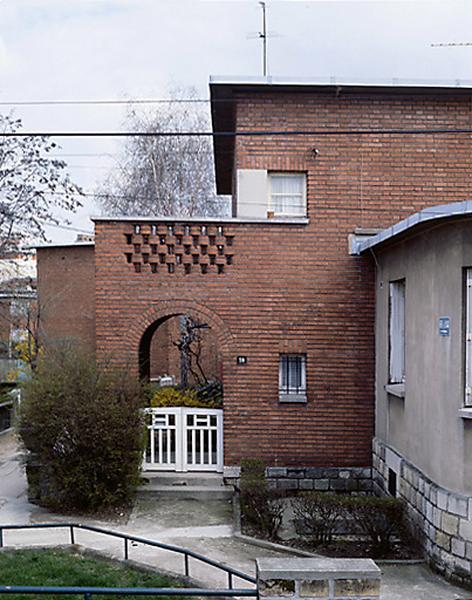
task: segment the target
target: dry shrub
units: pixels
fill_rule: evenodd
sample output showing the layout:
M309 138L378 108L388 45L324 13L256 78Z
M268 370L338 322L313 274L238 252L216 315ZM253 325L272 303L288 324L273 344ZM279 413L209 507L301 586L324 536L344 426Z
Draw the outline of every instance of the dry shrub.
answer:
M241 506L243 521L254 528L257 532L270 539L277 539L278 532L282 523L284 508L283 500L280 493L269 488L267 482L265 475L265 466L262 461L255 459L246 459L241 462L241 479L240 484Z
M68 348L49 352L42 356L34 373L24 385L19 417L19 433L28 452L27 469L30 497L39 503L54 509L95 512L125 505L131 499L139 481L145 439L141 407L143 402L140 384L125 371L100 366L90 354Z
M315 544L331 543L337 525L343 517L343 511L342 498L338 495L320 492L306 492L301 494L293 500L293 505L295 518L294 520L297 531L303 535L310 537Z

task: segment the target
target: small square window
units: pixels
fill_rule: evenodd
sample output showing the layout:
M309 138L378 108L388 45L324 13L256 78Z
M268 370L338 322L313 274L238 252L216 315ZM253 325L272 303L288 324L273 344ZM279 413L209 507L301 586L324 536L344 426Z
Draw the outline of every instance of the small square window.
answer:
M282 402L306 402L306 354L281 354L279 358L279 400Z
M269 180L269 211L273 212L275 216L285 216L302 217L306 216L306 177L305 173L291 173L273 172L268 174Z

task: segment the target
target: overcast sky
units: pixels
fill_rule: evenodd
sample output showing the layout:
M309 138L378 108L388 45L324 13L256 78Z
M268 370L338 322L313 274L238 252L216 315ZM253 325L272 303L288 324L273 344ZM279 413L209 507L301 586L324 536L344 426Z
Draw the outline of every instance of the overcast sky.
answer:
M194 86L202 97L208 97L209 75L261 75L261 44L255 37L261 26L261 9L256 0L0 0L0 102L47 100L94 100L168 97L169 87ZM438 0L410 1L406 0L336 1L267 0L269 38L269 71L271 75L309 78L330 77L360 81L399 78L438 80L472 80L472 47L431 47L431 43L472 42L472 1ZM30 107L1 105L0 112L11 112L23 119L25 130L116 130L122 127L125 110L123 106L62 106ZM112 165L121 142L110 140L60 140L63 154L109 154L113 156L66 156L73 179L91 193ZM99 211L90 201L72 219L75 227L92 230L88 215ZM73 240L76 233L50 228L47 233L54 241Z

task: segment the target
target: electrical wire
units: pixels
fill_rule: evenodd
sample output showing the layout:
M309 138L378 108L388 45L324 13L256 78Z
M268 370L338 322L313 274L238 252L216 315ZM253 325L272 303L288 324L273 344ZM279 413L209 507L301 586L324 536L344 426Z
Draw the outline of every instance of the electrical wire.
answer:
M93 231L60 224L43 220L42 219L38 219L38 221L47 226L55 227L60 229L69 230L75 232L82 233L90 235L92 235L95 233Z
M0 101L0 106L21 106L78 105L106 105L161 104L192 104L216 102L234 102L235 98L216 98L212 100L208 98L182 99L137 99L133 100L119 99L89 100L44 100L22 101Z
M299 130L282 131L278 130L266 131L226 131L210 132L206 131L198 132L194 131L170 132L128 131L124 132L110 131L87 131L79 132L75 131L25 132L2 132L0 136L9 138L20 137L95 137L99 138L106 137L200 137L226 138L247 137L316 136L345 136L394 135L440 135L463 134L472 134L472 128L402 129L394 128L392 129L337 129Z

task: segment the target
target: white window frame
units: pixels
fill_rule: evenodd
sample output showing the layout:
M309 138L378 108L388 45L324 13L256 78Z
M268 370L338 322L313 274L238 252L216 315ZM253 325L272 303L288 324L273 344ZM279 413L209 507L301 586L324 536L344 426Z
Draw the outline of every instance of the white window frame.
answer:
M464 334L465 356L464 389L464 399L463 403L465 408L472 408L472 268L465 268L465 301L464 306L465 316L464 323L465 329Z
M279 356L279 402L306 402L307 398L306 387L306 368L307 358L305 353L281 353ZM300 386L291 389L290 385L284 387L283 375L284 358L296 358L301 358L301 379Z
M283 171L268 171L267 175L268 179L268 210L273 213L277 217L307 217L307 178L305 172ZM280 196L284 196L288 194L272 192L272 182L274 178L285 177L287 176L299 176L303 181L302 192L301 197L303 210L300 212L278 212L274 209L273 198L274 195Z
M388 328L389 350L388 362L389 366L389 384L400 384L405 383L405 368L406 322L406 283L405 279L400 279L389 283L389 324Z

